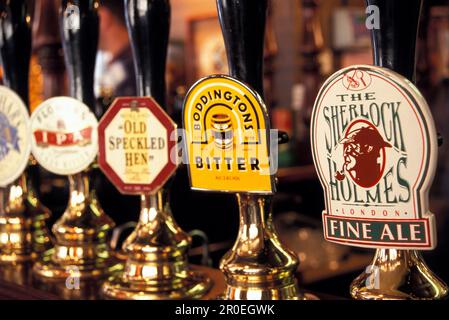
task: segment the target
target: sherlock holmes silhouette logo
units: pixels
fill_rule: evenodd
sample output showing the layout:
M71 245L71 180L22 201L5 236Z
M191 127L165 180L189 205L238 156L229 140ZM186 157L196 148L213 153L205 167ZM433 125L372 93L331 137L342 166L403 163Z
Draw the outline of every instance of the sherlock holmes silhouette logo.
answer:
M335 178L340 181L344 180L347 173L357 185L365 188L369 188L375 186L379 182L383 175L386 161L386 155L385 148L392 148L391 144L385 141L373 124L368 121L362 120L355 120L348 128L344 138L340 142L343 146L343 153L344 163L341 170L335 173Z
M315 103L312 117L311 138L314 162L325 192L326 209L323 213L323 225L326 238L331 241L365 247L384 247L430 249L435 246L434 219L427 206L428 190L433 179L436 159L436 134L432 118L426 102L415 87L403 77L386 69L369 66L354 66L339 71L329 78L322 87Z

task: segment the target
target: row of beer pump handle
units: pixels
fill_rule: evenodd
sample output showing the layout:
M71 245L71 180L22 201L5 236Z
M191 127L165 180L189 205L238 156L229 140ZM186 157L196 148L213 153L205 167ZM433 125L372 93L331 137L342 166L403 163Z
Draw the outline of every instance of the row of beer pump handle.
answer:
M227 287L220 297L226 299L318 299L299 288L295 275L299 261L279 240L271 219L271 199L276 192L274 157L278 135L272 133L268 111L263 98L263 57L265 22L268 0L217 0L218 15L224 38L230 74L210 76L199 80L190 88L184 101L182 142L178 143L177 127L165 111L165 72L171 12L169 0L125 0L125 14L133 52L138 97L117 97L98 123L93 90L93 77L98 37L98 1L63 0L60 12L61 35L69 78L70 97L53 97L41 103L29 117L28 112L28 70L31 48L31 32L26 0L1 1L0 50L5 82L0 88L0 264L33 261L33 273L41 280L64 281L75 273L81 280L103 279L102 296L111 299L196 299L204 297L215 286L207 271L189 264L187 259L190 237L175 222L168 197L169 182L181 160L176 151L181 144L192 190L235 193L240 209L240 224L236 242L219 263ZM342 244L377 249L372 264L351 284L350 291L354 299L442 299L448 294L448 288L425 264L419 252L436 247L436 222L428 206L428 192L435 174L437 151L437 133L428 105L414 84L416 35L422 0L366 0L367 7L378 7L382 28L372 30L375 66L355 65L336 72L325 81L316 98L311 118L311 146L314 163L325 194L323 229L326 240ZM108 235L115 225L101 207L89 182L97 173L97 165L121 193L141 196L140 220L118 253L111 249ZM45 225L50 213L40 202L28 177L39 165L54 174L69 176L70 196L67 208L50 232ZM402 18L404 8L408 10L407 19Z

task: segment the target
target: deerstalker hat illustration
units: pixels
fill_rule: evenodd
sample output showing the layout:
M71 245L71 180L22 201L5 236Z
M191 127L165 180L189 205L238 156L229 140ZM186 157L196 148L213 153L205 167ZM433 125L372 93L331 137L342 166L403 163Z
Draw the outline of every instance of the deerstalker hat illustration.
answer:
M391 144L384 140L378 131L370 127L362 127L347 133L346 137L340 140L341 144L353 143L364 144L371 146L374 148L379 148L392 147Z
M356 173L355 182L364 187L372 186L378 179L382 173L382 169L377 160L380 155L380 151L384 148L388 148L392 147L391 144L384 140L378 131L372 126L364 126L346 133L346 136L339 141L343 146L343 154L345 161L341 170L335 173L335 177L340 181L345 179L345 172L350 171Z

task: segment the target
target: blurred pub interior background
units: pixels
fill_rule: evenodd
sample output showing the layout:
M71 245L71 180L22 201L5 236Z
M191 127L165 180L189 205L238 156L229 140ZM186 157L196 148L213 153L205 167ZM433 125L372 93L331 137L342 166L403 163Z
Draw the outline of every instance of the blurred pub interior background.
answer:
M372 259L372 251L335 245L324 241L321 226L321 213L324 206L322 190L312 164L308 135L310 112L318 89L324 79L338 69L351 64L372 63L370 36L365 24L364 0L272 0L270 4L265 47L265 99L271 115L272 127L289 133L290 141L279 148L278 192L273 199L273 209L275 224L284 243L298 254L301 263L298 271L304 288L347 297L348 284ZM417 84L427 99L434 114L437 127L445 142L440 148L438 171L431 194L431 209L437 216L439 244L435 251L424 254L432 270L449 283L449 171L449 127L446 123L449 119L449 0L425 0L420 25L417 60ZM168 63L167 68L168 98L165 107L181 128L182 101L188 88L198 79L207 75L227 72L226 54L216 13L215 0L171 0L172 14ZM209 264L217 268L219 260L232 245L236 237L238 225L238 206L234 195L195 192L190 191L186 168L182 165L172 180L171 203L174 216L185 231L196 231L191 252L192 262ZM96 114L100 118L115 97L135 95L133 62L123 14L122 0L100 0L100 35L95 79L95 90L97 97ZM59 0L31 0L33 11L33 51L30 79L32 109L44 99L59 95L67 95L67 83L58 28L57 29ZM119 225L137 221L140 203L138 197L121 196L100 173L94 185L103 208ZM67 205L68 187L66 178L54 176L42 170L33 177L42 200L53 212L51 224L61 215ZM205 243L209 243L208 250L203 249Z

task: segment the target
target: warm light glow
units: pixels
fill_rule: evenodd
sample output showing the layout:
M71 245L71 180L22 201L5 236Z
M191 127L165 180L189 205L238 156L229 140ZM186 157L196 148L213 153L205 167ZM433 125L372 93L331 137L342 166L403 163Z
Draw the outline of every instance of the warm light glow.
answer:
M16 217L8 219L8 223L12 225L19 225L21 222L20 218Z
M134 265L128 265L126 269L127 269L125 273L125 274L129 274L134 275L136 272L136 266Z
M146 221L153 221L157 216L157 212L156 208L150 207L152 208L144 208L141 212L141 220Z
M251 239L255 239L257 238L259 234L257 225L255 224L251 224L249 228L249 238Z
M10 189L9 201L12 202L16 199L20 198L23 194L23 191L21 187L19 186L12 186Z
M156 208L153 207L149 209L149 220L151 221L155 219L157 215L157 211Z
M390 259L392 260L396 260L398 257L398 251L393 249L391 250L390 251Z
M83 255L83 248L81 247L77 247L75 251L76 256L78 257L82 257Z
M78 268L71 267L67 267L66 270L70 275L72 277L80 277L81 275L81 274Z
M155 277L157 274L157 268L153 266L144 266L142 269L142 276L145 278L150 277L148 278Z
M247 296L248 300L261 300L262 298L262 291L260 290L248 290L247 292Z
M58 251L60 252L58 252L59 254L57 255L61 256L66 257L64 256L68 256L67 255L68 248L66 247L60 247Z
M2 233L0 236L0 242L4 244L7 243L9 238L7 233Z
M18 234L14 233L12 234L10 234L10 242L13 243L18 243L20 242L20 238Z
M82 192L74 191L71 194L70 198L70 202L71 206L76 206L84 202L85 198L84 194Z

